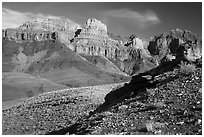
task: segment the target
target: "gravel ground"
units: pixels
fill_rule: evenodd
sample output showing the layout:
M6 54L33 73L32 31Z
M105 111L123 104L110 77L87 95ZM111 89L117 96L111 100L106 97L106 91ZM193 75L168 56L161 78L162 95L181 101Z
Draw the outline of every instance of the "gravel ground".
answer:
M157 134L168 135L202 135L202 82L202 78L201 69L197 69L192 75L188 76L181 76L177 70L163 74L155 79L158 83L154 87L147 89L147 93L128 99L126 99L120 103L109 108L101 113L94 114L88 119L79 122L81 126L76 130L75 134L93 134L97 135L100 134L137 135L142 135L149 134L153 135Z
M21 103L3 111L2 116L3 117L2 122L2 134L43 134L53 131L57 130L62 129L75 123L79 119L85 117L89 114L89 111L93 111L100 104L104 102L105 95L109 93L111 89L119 85L124 84L122 83L118 84L114 84L95 86L78 88L68 89L56 91L51 92L42 94L28 99Z
M82 88L48 93L32 98L25 102L10 109L3 111L3 134L83 134L81 135L88 134L101 135L106 134L131 135L175 135L179 134L186 135L202 135L202 71L199 67L193 74L186 76L181 75L178 70L167 72L158 76L153 80L154 86L147 87L145 92L124 100L110 107L108 107L103 111L90 115L90 112L95 110L104 100L105 95L118 85L108 85Z

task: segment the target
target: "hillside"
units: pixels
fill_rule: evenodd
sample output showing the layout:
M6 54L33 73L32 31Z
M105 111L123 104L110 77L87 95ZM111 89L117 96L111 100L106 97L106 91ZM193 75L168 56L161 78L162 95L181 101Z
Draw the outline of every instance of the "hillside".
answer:
M105 102L103 108L102 113L101 110L97 113L89 117L89 118L78 121L75 125L78 125L73 133L71 129L66 131L76 134L83 134L104 135L108 134L123 135L202 135L202 86L201 69L197 69L192 75L188 76L184 76L181 74L179 74L177 70L169 72L159 76L155 81L155 85L149 87L145 87L142 92L135 96L122 100L116 104L108 106Z
M104 98L107 93L115 87L119 85L124 85L122 84L112 84L110 85L105 85L85 87L70 89L63 90L52 92L42 94L28 99L19 104L17 104L11 108L3 110L3 127L3 134L41 134L45 134L52 131L64 128L75 123L79 118L79 117L83 117L87 116L90 110L94 110L100 103L104 102Z
M201 69L197 68L191 75L185 75L178 69L164 73L156 77L152 80L149 80L140 76L135 77L130 83L124 85L116 85L111 88L106 89L104 86L96 86L94 87L73 89L49 93L34 97L10 109L3 110L3 134L53 134L57 135L68 134L93 134L97 135L106 134L118 134L122 135L137 134L148 134L152 135L159 134L166 134L171 135L180 134L191 135L202 134L202 128L201 124L202 120L202 84ZM109 93L109 91L119 91L113 96ZM99 95L100 90L104 89L103 96ZM140 80L143 84L138 83ZM122 98L117 98L118 95ZM105 96L105 103L103 99ZM103 101L104 103L100 105Z
M99 69L108 73L118 74L126 76L128 76L128 75L120 70L116 65L106 58L102 56L98 56L94 55L96 56L92 55L93 56L89 55L82 55L86 60L96 65Z
M10 101L22 98L31 97L35 96L36 95L41 94L45 92L57 90L62 89L69 88L69 86L61 85L47 79L46 79L39 77L35 77L31 75L21 72L5 72L7 73L3 73L2 80L2 100L3 102L8 101Z
M78 55L63 44L57 41L48 40L44 41L38 41L18 43L14 41L3 39L2 50L3 50L2 59L3 83L3 101L10 101L16 99L33 96L42 93L53 90L63 89L71 87L78 87L95 85L112 83L124 81L128 80L128 76L126 79L123 75L108 73L101 70L95 65L86 60L79 55ZM12 96L14 91L17 95L12 97ZM37 90L43 88L41 92ZM18 92L15 92L16 88ZM27 94L29 91L29 95ZM17 77L18 81L16 79Z

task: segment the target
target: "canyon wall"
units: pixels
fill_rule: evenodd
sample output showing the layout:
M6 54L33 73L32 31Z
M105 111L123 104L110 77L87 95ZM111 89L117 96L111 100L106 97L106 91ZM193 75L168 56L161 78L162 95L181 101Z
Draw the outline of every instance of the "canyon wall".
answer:
M111 34L111 38L108 34L108 29L106 25L100 21L96 19L88 19L86 23L82 25L77 24L70 20L61 18L53 19L47 18L43 19L39 18L31 22L27 22L17 28L13 29L8 29L2 30L2 38L17 42L18 43L49 40L56 41L63 43L70 49L75 52L82 55L91 55L102 56L108 59L113 62L123 71L131 75L141 72L149 70L155 67L160 65L161 63L166 62L173 60L179 61L183 60L187 60L191 62L195 62L202 57L202 43L201 39L194 34L189 31L183 31L179 29L173 30L169 32L153 37L149 42L143 40L133 35L128 38L124 38L112 35Z
M158 60L158 64L170 49L172 55L177 54L178 57L180 53L174 53L173 47L177 44L176 50L179 45L184 45L185 50L186 54L189 54L185 57L194 60L201 57L200 49L192 45L201 45L194 35L187 31L175 30L168 33L170 34L163 34L159 36L154 37L149 43L139 38L134 35L132 35L127 39L123 41L110 38L108 34L108 29L106 25L102 22L96 19L88 19L84 25L80 25L68 19L62 18L38 18L33 21L24 23L16 29L7 29L2 31L2 37L10 40L14 40L17 42L21 42L51 40L57 40L63 43L73 51L80 54L91 55L96 55L103 56L109 59L117 59L121 61L128 60L132 57L132 50L140 50L143 57L150 57L155 55L156 58L160 58ZM187 49L188 45L192 48Z
M74 34L75 33L77 29L81 28L80 25L66 18L38 18L36 19L31 22L26 22L24 23L20 26L19 27L20 30L40 30L49 31L60 32L64 32L68 34L72 34L72 33Z
M116 40L111 39L108 35L107 32L107 26L100 21L96 19L88 19L87 22L81 27L83 28L78 30L79 34L74 37L73 42L74 48L73 50L78 53L80 54L93 55L98 55L103 56L107 58L115 59L119 59L124 60L125 56L126 56L122 49L121 50L120 46L123 46L124 43L122 43Z
M8 29L2 30L2 38L17 41L15 42L21 43L21 42L49 40L58 40L66 44L71 50L77 52L75 53L90 55L98 55L114 59L119 59L123 60L127 55L125 55L125 50L120 48L125 44L123 43L112 39L108 36L107 31L107 26L100 21L96 19L88 19L86 23L82 26L79 25L67 19L52 19L48 18L44 19L40 18L38 18L31 22L26 22L22 24L22 25L15 29Z
M58 38L58 34L56 32L40 31L29 31L14 29L5 29L3 30L2 31L2 38L5 39L11 40L15 41L19 43L24 42L40 41L49 40L57 40Z

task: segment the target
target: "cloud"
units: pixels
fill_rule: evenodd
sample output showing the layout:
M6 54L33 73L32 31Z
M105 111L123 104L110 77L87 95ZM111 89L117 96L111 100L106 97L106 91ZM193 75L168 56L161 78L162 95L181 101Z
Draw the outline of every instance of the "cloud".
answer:
M34 20L36 18L43 18L47 17L52 18L60 18L55 16L49 15L44 15L39 13L37 14L32 13L28 12L21 12L8 9L4 8L2 8L2 27L3 29L8 28L15 28L21 25L25 22Z
M101 14L103 14L103 18L104 22L108 23L109 19L110 21L112 17L126 20L131 21L133 21L135 24L136 25L142 29L147 27L150 26L160 23L161 21L158 17L153 11L149 10L146 11L142 13L132 10L126 8L124 9L120 9L105 11Z

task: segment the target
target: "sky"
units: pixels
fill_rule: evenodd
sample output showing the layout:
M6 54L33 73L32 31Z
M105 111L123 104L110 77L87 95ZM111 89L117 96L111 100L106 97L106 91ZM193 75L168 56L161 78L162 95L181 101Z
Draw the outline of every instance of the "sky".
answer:
M202 37L202 2L192 2L194 3L186 2L143 2L94 2L96 3L88 2L71 2L54 2L46 3L39 2L33 3L29 2L25 3L19 2L2 2L2 28L16 27L22 24L23 22L32 20L38 17L65 17L70 19L77 23L83 25L90 18L95 18L106 24L109 32L119 35L128 37L133 34L139 37L144 39L148 39L153 36L169 31L173 29L179 28L183 30L189 30L197 35Z

